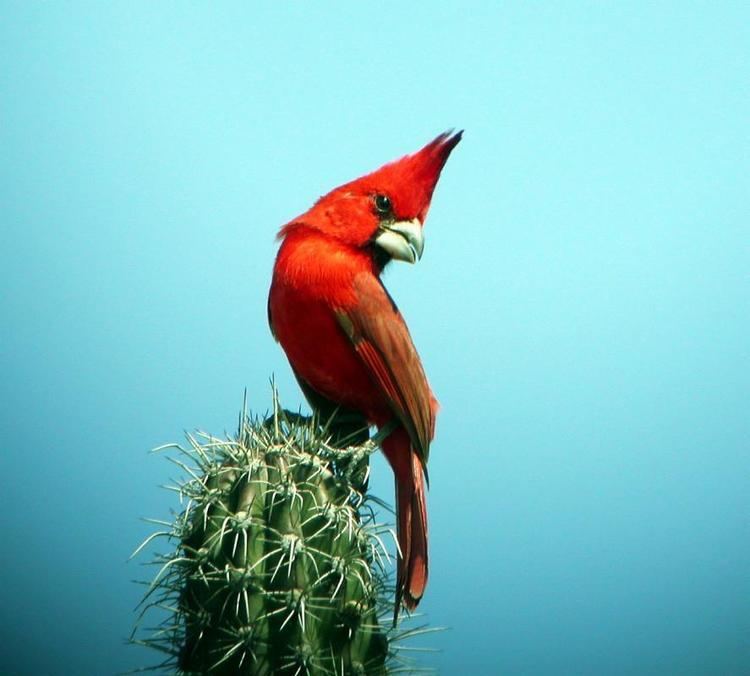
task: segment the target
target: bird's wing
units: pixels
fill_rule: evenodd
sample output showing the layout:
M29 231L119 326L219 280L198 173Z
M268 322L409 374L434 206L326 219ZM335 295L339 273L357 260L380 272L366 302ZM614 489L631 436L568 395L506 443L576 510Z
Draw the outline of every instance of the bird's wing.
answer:
M395 415L405 427L424 467L427 463L430 443L434 435L435 415L437 404L431 392L420 360L406 325L395 304L378 278L369 273L361 273L354 278L354 288L357 298L356 305L337 310L337 319L374 380L387 398Z

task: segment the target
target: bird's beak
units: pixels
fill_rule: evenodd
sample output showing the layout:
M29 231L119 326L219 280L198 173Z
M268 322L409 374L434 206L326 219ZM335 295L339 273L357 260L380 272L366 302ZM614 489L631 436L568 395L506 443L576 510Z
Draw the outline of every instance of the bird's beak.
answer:
M386 225L381 225L379 232L374 241L394 259L411 263L415 263L421 258L424 247L424 238L422 225L418 218L408 221L400 221Z

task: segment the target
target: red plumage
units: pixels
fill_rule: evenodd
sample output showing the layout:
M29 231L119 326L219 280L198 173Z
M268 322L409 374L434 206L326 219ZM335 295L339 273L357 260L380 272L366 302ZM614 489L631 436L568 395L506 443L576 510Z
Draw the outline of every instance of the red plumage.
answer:
M367 422L381 427L395 419L398 427L382 442L382 448L395 474L399 549L396 609L402 600L407 609L415 608L424 592L428 574L427 523L424 473L434 432L437 405L404 320L379 279L383 266L392 258L415 262L423 249L422 228L439 175L449 155L462 135L442 134L418 151L335 189L318 200L311 209L282 227L279 236L282 241L274 269L268 304L270 324L311 404L317 408L324 402L358 412Z

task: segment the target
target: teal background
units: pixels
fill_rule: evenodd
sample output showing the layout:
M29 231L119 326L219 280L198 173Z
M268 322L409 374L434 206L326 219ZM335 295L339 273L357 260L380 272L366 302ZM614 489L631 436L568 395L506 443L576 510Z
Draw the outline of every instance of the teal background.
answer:
M125 645L142 590L130 581L152 574L127 556L151 530L139 517L164 518L178 506L174 495L157 487L176 477L175 468L147 450L197 428L232 431L245 387L256 412L270 407L269 377L274 373L286 407L297 408L303 399L266 325L265 305L278 228L329 189L415 149L450 126L467 130L441 177L426 227L427 249L419 266L393 265L385 280L408 322L442 408L430 466L431 581L422 606L428 621L451 629L425 641L442 652L421 659L446 674L735 674L750 673L749 411L750 279L750 5L744 2L374 3L40 3L0 2L0 525L2 529L0 642L3 674L110 674L158 662L159 655ZM389 468L379 459L374 468L376 492L392 500Z

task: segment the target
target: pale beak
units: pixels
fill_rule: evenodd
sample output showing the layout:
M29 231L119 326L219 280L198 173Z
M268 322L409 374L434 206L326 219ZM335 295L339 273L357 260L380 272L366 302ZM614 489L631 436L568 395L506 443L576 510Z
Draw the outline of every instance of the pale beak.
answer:
M374 241L394 259L411 263L415 263L421 258L424 247L424 238L422 225L419 220L416 218L410 221L400 221L385 225L381 225L379 233Z

